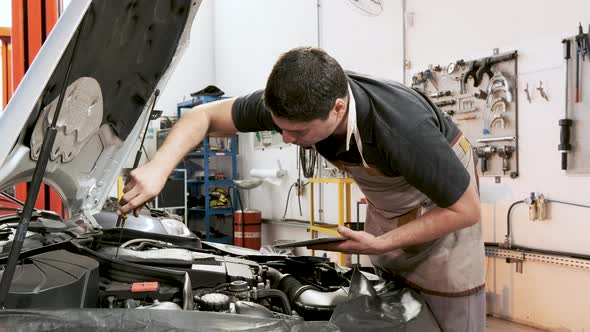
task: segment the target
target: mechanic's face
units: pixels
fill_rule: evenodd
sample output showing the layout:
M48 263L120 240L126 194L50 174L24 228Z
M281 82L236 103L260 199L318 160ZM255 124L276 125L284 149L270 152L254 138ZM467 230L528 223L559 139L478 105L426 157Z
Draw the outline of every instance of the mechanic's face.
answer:
M304 147L309 147L326 138L334 133L338 127L346 117L346 103L344 99L337 99L334 108L330 111L329 116L325 120L317 119L309 121L292 121L285 118L272 115L273 120L276 125L282 129L282 136L285 143L295 144Z

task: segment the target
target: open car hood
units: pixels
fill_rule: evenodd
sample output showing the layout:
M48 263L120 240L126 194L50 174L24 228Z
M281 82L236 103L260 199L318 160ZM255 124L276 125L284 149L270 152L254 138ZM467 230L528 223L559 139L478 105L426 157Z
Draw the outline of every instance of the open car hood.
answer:
M162 89L188 43L191 24L202 0L113 1L105 0L73 0L53 29L3 113L0 111L0 189L31 179L47 127L51 124L70 59L73 63L57 125L58 133L43 180L54 187L62 197L69 216L83 215L90 216L100 210L123 165L147 122L156 89ZM72 56L78 29L81 29L76 55Z

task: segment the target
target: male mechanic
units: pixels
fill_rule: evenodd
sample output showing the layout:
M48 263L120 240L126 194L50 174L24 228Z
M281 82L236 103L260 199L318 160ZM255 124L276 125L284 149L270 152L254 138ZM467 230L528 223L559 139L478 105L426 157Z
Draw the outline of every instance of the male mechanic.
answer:
M282 133L284 142L314 149L335 165L349 172L366 197L368 204L365 232L357 232L344 227L337 229L348 241L314 248L369 255L378 271L384 278L394 278L421 292L443 331L485 331L484 249L481 234L480 207L473 154L470 145L448 116L441 112L422 94L395 82L377 79L344 71L336 60L319 48L296 48L282 55L274 66L264 89L241 97L202 105L184 115L173 128L165 142L149 163L133 171L125 188L120 213L129 213L157 195L164 185L167 177L185 154L195 147L208 134L230 134L275 129Z

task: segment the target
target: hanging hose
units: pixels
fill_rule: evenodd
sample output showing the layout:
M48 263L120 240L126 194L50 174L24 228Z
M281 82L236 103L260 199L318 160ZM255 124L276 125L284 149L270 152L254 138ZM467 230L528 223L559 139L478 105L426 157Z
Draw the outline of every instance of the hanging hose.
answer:
M521 200L522 201L517 201L511 204L511 205L508 210L507 215L507 233L505 236L505 240L507 245L510 246L511 242L511 228L510 217L512 209L517 205L523 203L521 204L525 204L525 202Z
M290 187L288 191L288 194L286 202L285 209L283 215L282 220L285 220L286 218L287 211L289 203L290 194L292 189L296 184L297 183L293 183Z
M317 156L317 151L310 149L304 149L299 146L299 158L303 175L307 178L312 178L314 175L314 170L316 166Z
M509 247L513 246L512 245L511 232L511 213L513 208L517 205L523 203L521 204L525 204L527 203L523 200L519 200L521 201L516 201L510 205L510 206L508 210L506 219L507 225L507 233L505 237L505 243L503 243ZM590 208L590 205L587 205L576 203L567 202L563 201L546 199L547 204L548 203L554 203L572 206L584 208Z

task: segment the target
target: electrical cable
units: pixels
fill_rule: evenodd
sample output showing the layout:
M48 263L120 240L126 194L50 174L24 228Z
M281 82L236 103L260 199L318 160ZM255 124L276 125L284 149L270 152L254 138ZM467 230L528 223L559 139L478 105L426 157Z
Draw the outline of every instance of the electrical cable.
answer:
M283 220L285 220L287 212L289 202L290 194L292 189L295 185L297 183L293 183L290 187L288 191L288 194L285 207L284 213L282 219Z

